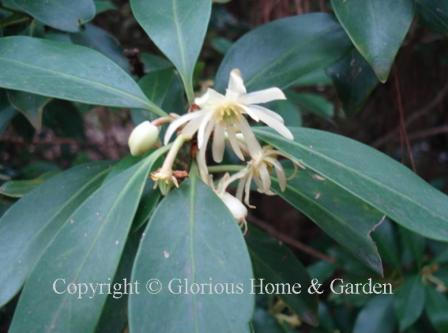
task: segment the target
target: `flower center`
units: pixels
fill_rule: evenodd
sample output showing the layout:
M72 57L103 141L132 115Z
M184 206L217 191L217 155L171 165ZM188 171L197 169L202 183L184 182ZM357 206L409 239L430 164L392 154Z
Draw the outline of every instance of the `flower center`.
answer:
M238 104L234 103L227 103L220 106L216 109L216 120L221 123L228 124L233 124L239 121L243 112L243 109Z

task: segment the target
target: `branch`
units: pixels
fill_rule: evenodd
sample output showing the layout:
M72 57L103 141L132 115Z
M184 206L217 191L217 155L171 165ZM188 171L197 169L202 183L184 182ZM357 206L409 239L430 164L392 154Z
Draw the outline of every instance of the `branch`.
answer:
M417 120L431 111L441 103L445 98L448 92L448 84L441 90L440 90L436 96L432 101L422 108L411 114L406 120L404 124L406 128ZM400 131L400 126L397 126L396 128L389 132L385 135L374 142L371 146L378 148L384 146L388 142L392 140L396 133Z
M319 251L296 240L291 237L286 235L279 232L274 228L265 222L253 216L249 216L248 221L262 229L270 234L274 237L288 245L298 250L314 257L328 262L332 264L336 263L336 259L323 253L319 252Z

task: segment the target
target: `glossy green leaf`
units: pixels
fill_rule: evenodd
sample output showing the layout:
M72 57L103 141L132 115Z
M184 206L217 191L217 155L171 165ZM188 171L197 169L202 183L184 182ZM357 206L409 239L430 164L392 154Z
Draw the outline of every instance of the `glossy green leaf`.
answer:
M280 115L284 120L284 122L290 126L298 127L302 125L302 115L300 110L292 101L288 100L283 100L281 101L277 101L272 103L273 107L271 108Z
M327 119L331 119L334 115L334 108L333 104L323 97L314 93L298 93L290 92L287 96L290 101L298 105L302 111L314 114L322 118Z
M280 137L270 130L262 129L257 129L258 136L263 140L291 156L301 161L305 166L335 183L347 191L383 213L402 226L428 238L444 241L448 241L448 197L427 183L401 164L376 150L363 144L342 136L319 130L300 128L291 128L295 141L289 141Z
M0 305L5 304L18 292L31 270L44 251L47 245L55 236L66 220L73 212L100 183L104 175L105 164L86 164L69 170L54 177L32 191L14 204L3 216L0 220L0 264L1 268L0 273Z
M417 10L421 17L424 23L434 30L444 34L448 33L448 3L444 0L416 0Z
M117 39L106 31L92 24L86 24L83 28L79 33L73 34L71 36L71 40L76 44L85 46L90 48L95 49L103 54L109 58L121 67L128 72L130 71L128 59L124 56L124 52L119 43Z
M292 85L305 75L328 66L341 57L348 49L350 42L341 28L330 15L322 13L314 13L280 19L261 26L251 31L238 40L227 53L218 71L216 79L216 87L222 91L226 88L230 71L235 68L239 68L249 90L274 86L285 88Z
M133 229L136 231L143 227L149 220L154 212L161 197L160 191L152 189L153 182L148 182L145 195L143 195L135 217Z
M149 99L169 113L181 113L185 108L185 99L181 81L173 67L164 69L152 71L139 80L139 85ZM132 115L133 121L137 124L145 120L152 119L156 117L147 110L137 109L132 109Z
M2 134L9 124L12 119L16 114L16 110L11 106L7 97L7 93L5 91L1 90L0 91L0 134Z
M395 294L395 310L399 323L400 331L404 331L418 320L423 311L425 304L425 286L423 285L422 278L420 275L410 277L406 278L404 283Z
M248 332L254 304L254 296L249 294L252 273L249 255L240 229L220 199L193 174L179 189L173 191L161 202L146 228L134 265L132 279L137 280L159 279L162 286L160 293L152 295L144 292L138 295L131 295L129 310L131 333L152 332L176 333L180 331L202 333ZM189 285L196 283L211 283L215 286L224 283L237 285L243 284L242 293L223 293L218 290L208 294L189 292L176 295L185 278Z
M311 279L306 269L293 253L285 246L268 235L257 229L251 227L246 238L248 244L254 270L255 277L258 279L264 279L264 283L288 283L292 285L300 282L302 291L300 295L288 294L278 295L294 312L300 316L301 320L309 324L316 326L318 323L317 313L318 305L318 299L316 295L311 295L306 291L310 283Z
M387 218L381 225L376 228L372 235L372 237L375 242L376 243L381 257L384 262L396 268L400 267L400 251L398 245L399 243L395 232L394 225Z
M79 0L75 1L69 0L47 0L43 1L27 0L3 0L4 5L27 13L43 23L57 29L65 31L74 32L78 31L81 24L90 20L95 16L95 5L93 0Z
M54 176L54 172L49 172L42 175L36 178L27 180L11 180L4 183L0 186L0 195L2 195L13 198L20 198L35 188L43 183L51 177Z
M42 126L42 119L43 113L45 106L49 103L51 99L47 97L28 93L19 91L14 91L10 90L12 91L8 91L8 98L11 104L28 119L29 122L38 130L40 130Z
M423 262L423 258L426 246L426 239L420 235L401 227L399 231L401 240L403 252L409 252L412 261L415 262L419 266L421 266Z
M125 293L124 287L120 290L113 295L109 295L105 304L99 321L96 328L95 333L123 333L127 326L128 319L127 312L129 295ZM138 247L141 235L137 233L131 233L129 236L123 251L114 281L116 283L122 284L127 282L131 282L131 275L132 267Z
M144 53L146 52L142 53L141 53L140 57L142 62L144 66L144 71L146 74L150 73L154 71L157 71L173 67L171 63L164 58L150 53Z
M284 331L275 318L267 311L263 309L256 309L253 320L253 327L255 333L285 333Z
M353 50L338 62L329 68L328 72L332 79L336 88L338 96L342 103L344 111L350 114L360 111L371 94L379 82L375 74L370 66L357 50Z
M287 188L283 193L277 185L273 188L280 196L294 207L302 212L307 216L331 237L348 250L355 256L379 274L383 272L381 259L375 244L370 235L382 219L383 215L360 199L348 192L331 180L323 177L309 169L299 170L296 177L288 181ZM287 174L292 174L292 170L287 170Z
M36 94L85 103L119 107L131 107L148 109L162 115L163 111L148 100L138 86L128 74L112 61L98 52L85 47L70 44L63 42L58 42L22 36L0 38L0 65L3 69L0 73L0 87L28 92Z
M431 285L426 285L426 299L425 312L431 323L438 333L446 333L448 330L448 301L447 297L443 294L439 292Z
M211 13L211 0L131 0L131 5L134 16L152 40L167 57L177 68L182 78L190 102L194 96L193 91L193 72L203 44Z
M386 82L395 57L411 25L414 15L414 5L412 0L366 0L362 1L352 0L332 0L332 6L339 21L347 33L357 49L373 68L377 76L381 82Z
M57 136L82 140L85 138L83 117L80 111L73 103L62 100L52 100L45 108L43 116L43 123L45 127L52 129Z
M393 297L388 295L383 295L372 298L359 313L353 328L353 333L394 333L396 324L393 311Z
M96 9L96 13L99 14L110 10L114 10L117 9L116 5L114 4L109 0L96 0L94 1Z
M111 281L114 277L142 191L152 165L163 150L159 150L128 169L109 179L96 191L69 217L54 241L50 244L30 275L21 295L10 329L10 333L21 332L43 332L86 333L93 332L100 316L107 297L106 293L80 299L67 293L57 294L53 289L53 283L57 278L65 279L66 283L106 283ZM62 282L56 288L59 292L62 288Z

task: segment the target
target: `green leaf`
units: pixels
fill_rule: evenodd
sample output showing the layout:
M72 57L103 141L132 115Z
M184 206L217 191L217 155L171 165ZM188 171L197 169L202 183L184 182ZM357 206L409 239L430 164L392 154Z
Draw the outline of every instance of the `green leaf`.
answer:
M45 24L57 29L65 31L74 32L78 31L81 24L90 20L95 16L95 5L93 0L79 0L75 1L69 0L47 0L43 1L27 0L2 0L5 6L25 12Z
M401 164L371 147L342 136L318 130L301 128L291 128L296 141L288 141L275 134L270 130L256 129L259 137L263 140L289 155L299 160L308 168L339 185L339 186L380 211L402 226L428 238L444 241L448 241L448 197L427 183Z
M334 108L333 104L323 97L313 93L299 93L289 92L287 96L290 101L296 104L300 107L303 112L308 112L316 115L322 118L327 119L331 119L334 115Z
M153 72L173 67L171 63L165 59L159 56L153 54L147 53L142 53L140 56L142 62L144 66L144 72L147 74Z
M431 323L438 333L446 333L448 330L448 302L447 298L443 294L439 292L431 285L426 285L426 297L425 312Z
M395 233L394 226L387 218L380 226L376 228L372 235L373 239L377 245L380 255L383 261L395 268L400 268L400 254L398 246L398 241Z
M67 293L57 295L52 287L57 278L65 279L66 283L108 283L114 277L142 191L152 165L165 149L154 153L128 169L109 179L82 204L67 220L55 239L48 247L31 274L22 292L10 330L11 333L20 332L93 332L100 316L107 297L106 293L96 295L92 298L86 297L81 299ZM59 283L58 292L63 287Z
M94 1L96 9L96 13L99 14L110 10L114 10L118 8L110 1L108 0L96 0Z
M284 333L284 331L275 318L273 318L271 314L267 311L263 309L256 309L253 320L254 333Z
M46 97L19 91L8 91L8 98L11 104L20 112L25 116L35 129L40 130L42 126L42 117L45 106L50 102L51 98Z
M35 188L43 183L51 177L56 174L53 172L48 172L36 178L27 180L11 180L4 183L0 186L0 194L8 197L15 198L20 198L22 197Z
M318 323L317 313L318 307L318 299L316 295L310 295L307 290L311 280L306 269L293 253L285 246L268 235L258 229L251 227L246 238L248 244L257 283L259 279L264 279L265 284L270 283L274 284L281 283L287 283L291 285L297 283L301 283L301 294L297 295L285 293L284 295L278 295L302 320L311 325L316 326Z
M386 82L395 57L411 25L414 15L414 5L412 0L398 0L394 1L386 0L367 0L363 1L351 0L332 0L332 6L339 21L349 36L355 46L362 55L373 68L377 76L381 82Z
M117 64L127 72L130 71L128 59L124 56L123 51L117 39L106 31L92 24L86 24L81 31L81 32L71 35L71 39L74 43L88 47L96 50L100 52L109 58Z
M426 246L426 239L420 235L401 227L399 231L400 233L403 251L404 253L408 252L411 256L412 261L415 261L420 268L421 264L422 266L424 253Z
M6 92L2 90L0 90L0 134L2 134L9 124L12 119L16 114L16 110L11 106L8 100Z
M76 167L58 175L52 178L26 195L12 206L0 219L0 267L0 283L2 287L0 291L0 306L8 302L19 290L33 267L44 251L47 245L55 236L65 221L73 212L100 183L104 175L105 164L94 163Z
M128 319L127 312L129 295L125 293L123 289L115 293L115 295L109 295L105 304L99 321L96 328L95 333L121 333L125 332L126 326ZM132 267L138 247L141 235L137 233L131 233L127 241L121 257L117 272L115 275L114 282L122 285L124 283L131 282L131 275Z
M338 62L329 68L328 72L334 83L338 96L342 103L344 109L348 114L353 114L361 110L366 101L378 84L379 82L375 74L370 66L362 56L354 49Z
M52 129L57 136L82 140L85 138L83 117L77 107L73 103L62 100L53 100L45 107L45 111L43 117L43 123L45 127Z
M299 108L293 103L289 100L283 100L277 101L272 103L273 107L271 108L280 115L284 120L284 122L290 126L298 127L302 126L302 115Z
M249 326L254 304L254 296L249 294L250 290L249 281L252 277L252 273L249 255L240 229L228 210L217 196L193 174L180 188L171 192L161 203L152 217L145 231L133 268L132 280L159 279L163 287L160 293L152 295L143 292L138 295L131 295L129 310L131 332L153 332L176 333L180 331L202 333L250 332ZM244 284L241 295L235 288L235 294L215 292L211 294L192 293L176 295L169 291L169 284L172 280L172 289L176 294L179 284L186 279L188 284L199 283L212 283L214 286L225 283L232 285Z
M398 290L395 295L395 309L400 328L400 332L405 330L415 323L423 312L425 301L425 286L423 285L422 278L419 274L405 279L404 283Z
M370 235L382 219L383 215L376 210L329 179L324 178L308 168L304 170L299 170L296 177L288 181L285 192L280 191L279 187L275 183L274 191L294 207L302 212L307 216L331 237L364 263L380 274L383 272L382 263L375 244L372 240ZM292 174L292 170L285 169L287 174Z
M393 296L380 295L373 298L366 304L359 314L357 318L353 329L353 333L394 333L396 325L393 310Z
M153 101L154 103L170 113L181 113L185 107L184 104L185 100L182 85L179 78L173 67L169 68L153 71L141 78L139 82L139 85L149 99ZM136 109L132 109L132 117L135 123L137 124L145 120L154 119L154 115L146 110Z
M133 229L138 230L146 224L149 220L154 212L161 197L160 191L152 189L152 182L148 182L151 184L147 184L147 192L143 195L134 220L134 225Z
M434 30L444 34L448 33L448 3L444 0L416 0L417 10L421 17L424 23Z
M286 88L299 81L302 76L324 68L333 63L347 51L350 43L344 32L330 15L322 13L313 13L280 19L259 27L251 31L238 40L226 54L219 69L215 80L217 89L223 91L227 85L230 71L235 68L239 68L249 89L265 88L275 86Z
M148 109L160 115L164 115L163 111L148 100L138 86L129 75L113 62L98 52L82 46L72 45L66 43L21 36L0 38L0 65L3 69L0 73L0 87L28 92L36 94L85 103L118 107L131 107Z
M203 44L211 13L211 0L131 0L131 5L134 16L152 40L177 68L182 78L190 103L194 97L193 90L193 72Z

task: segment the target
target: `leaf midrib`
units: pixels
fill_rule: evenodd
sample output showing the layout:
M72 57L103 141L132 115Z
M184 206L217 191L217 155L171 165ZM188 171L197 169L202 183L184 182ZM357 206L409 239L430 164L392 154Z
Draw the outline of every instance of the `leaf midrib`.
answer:
M128 98L135 101L139 102L141 104L145 105L149 108L152 108L149 102L137 96L127 92L101 82L85 79L80 77L65 73L60 72L46 68L44 68L25 63L19 61L6 58L0 56L0 61L14 64L45 73L54 74L57 78L57 76L77 82L93 86L107 92L111 92L113 95L117 95ZM41 94L41 92L34 90L26 90L37 94ZM84 102L84 100L76 98L72 99L80 102ZM61 96L52 95L56 97L65 98ZM10 86L13 89L17 89L16 87Z
M138 169L131 177L124 187L113 201L112 207L109 211L102 220L106 222L101 224L87 252L79 266L79 269L75 273L73 277L72 281L76 281L82 271L84 266L87 261L101 234L106 225L109 225L109 218L115 210L116 203L126 194L130 186L134 183L142 169L147 168L149 169L153 159L149 158L147 162L142 164ZM55 322L63 306L68 299L67 293L62 296L63 299L57 309L49 327L50 330L46 332L51 332L51 327ZM79 207L72 215L76 214L79 209Z
M307 147L295 141L287 142L288 143L297 146L308 152L325 160L330 163L338 166L347 171L351 172L364 179L371 183L372 183L385 190L391 192L400 197L405 201L407 201L422 209L424 211L435 218L443 221L444 219L441 215L435 214L424 206L415 201L392 188L389 188L385 186L380 182L372 178L363 175L356 170L341 163L336 160L329 158L317 151L311 150ZM316 172L324 175L333 182L337 184L348 192L352 194L359 199L363 201L367 202L372 206L383 213L392 217L392 214L389 214L382 209L376 206L377 205L367 201L362 197L337 181L335 180L329 175L321 171L317 170L301 159L301 163L305 164L307 167ZM262 135L268 136L274 140L278 138L267 132L263 131ZM293 159L297 159L289 153L286 154L290 155Z

